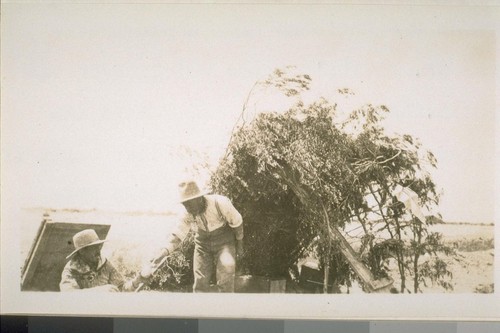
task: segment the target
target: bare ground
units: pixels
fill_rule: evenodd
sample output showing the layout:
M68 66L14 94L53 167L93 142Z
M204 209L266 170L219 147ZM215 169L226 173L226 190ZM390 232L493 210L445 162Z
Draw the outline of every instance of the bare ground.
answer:
M445 260L449 266L452 276L451 284L453 285L453 290L445 291L442 287L434 285L422 288L425 293L441 292L462 293L472 293L476 292L489 293L493 292L494 274L494 249L470 252L457 252L457 258L453 259L449 258Z
M446 262L448 270L452 273L451 278L446 280L452 285L453 289L447 290L441 286L428 282L426 286L422 284L421 288L423 293L494 293L494 225L477 225L464 223L458 224L450 224L452 223L433 226L434 231L442 233L444 241L450 246L455 248L457 252L455 256L447 257L441 254L440 257ZM394 274L395 281L397 279L396 274Z

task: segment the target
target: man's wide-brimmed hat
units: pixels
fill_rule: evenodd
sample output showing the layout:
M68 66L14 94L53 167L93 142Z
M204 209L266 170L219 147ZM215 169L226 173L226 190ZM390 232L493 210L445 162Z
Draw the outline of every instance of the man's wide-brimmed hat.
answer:
M206 191L202 191L198 185L195 181L189 180L190 181L185 181L180 183L179 186L180 197L179 201L182 203L202 196L208 194L208 192Z
M87 247L104 243L107 240L100 240L95 230L91 229L87 229L76 233L73 237L73 244L75 248L75 249L71 254L66 257L66 259L68 259L75 254L80 250L86 247Z

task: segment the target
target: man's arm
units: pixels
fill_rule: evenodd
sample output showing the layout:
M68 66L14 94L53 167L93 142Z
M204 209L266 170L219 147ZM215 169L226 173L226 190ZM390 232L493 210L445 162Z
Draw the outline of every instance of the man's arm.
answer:
M81 289L69 266L66 266L63 271L61 281L59 285L61 292L76 291L87 291L85 292L94 291L101 291L114 292L118 292L119 290L117 286L112 284L108 284L91 288Z
M242 216L241 215L234 206L230 200L230 199L224 196L219 196L220 203L218 203L221 212L231 228L232 228L236 241L235 245L236 247L236 252L237 256L241 256L243 252L243 243L244 233Z
M73 275L71 271L70 267L66 266L63 271L62 274L61 281L59 285L60 291L72 291L79 290L81 289L77 282L76 278Z
M108 271L109 277L109 283L107 284L115 286L121 291L132 291L133 289L132 283L127 282L126 283L123 277L109 261L107 261L105 265L107 266L104 268ZM129 283L130 286L127 286L127 283Z
M229 198L220 195L217 199L220 210L226 220L231 228L232 228L236 238L238 241L242 240L244 236L243 227L243 222L241 214L238 211L233 205Z
M179 246L182 241L182 240L186 237L181 235L182 239L176 234L178 233L172 233L172 234L168 236L166 244L167 245L159 250L159 251L151 261L153 264L157 264L161 262L162 259L170 254L176 250Z
M176 250L185 238L189 232L191 227L187 220L187 216L185 216L180 222L172 233L167 237L166 246L160 249L158 252L150 262L150 263L143 266L141 272L137 275L137 279L138 283L147 283L154 272L158 267L157 265L161 263L162 260Z

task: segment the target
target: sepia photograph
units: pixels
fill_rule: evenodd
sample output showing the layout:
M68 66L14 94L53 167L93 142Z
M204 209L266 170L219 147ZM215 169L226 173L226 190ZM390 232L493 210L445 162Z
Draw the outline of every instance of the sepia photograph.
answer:
M497 118L499 73L497 68L500 7L485 2L477 5L431 5L425 0L390 5L338 2L300 3L180 3L147 2L65 3L2 1L1 90L1 314L23 314L230 318L499 320L500 304L496 283L500 274L497 247L498 177Z

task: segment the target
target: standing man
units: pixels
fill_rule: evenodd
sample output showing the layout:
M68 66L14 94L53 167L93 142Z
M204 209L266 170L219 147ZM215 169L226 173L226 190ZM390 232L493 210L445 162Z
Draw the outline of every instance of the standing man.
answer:
M234 292L234 288L236 256L242 253L243 247L243 230L242 217L227 197L219 195L203 193L195 181L186 181L179 184L180 196L180 201L186 209L186 213L180 221L176 228L168 238L166 247L161 252L151 263L155 265L175 250L184 239L190 230L195 230L195 245L193 262L194 278L193 292L210 292L210 278L215 272L218 290L222 292ZM147 273L142 275L148 278Z
M74 291L78 290L118 292L121 291L132 291L138 286L141 281L140 274L137 278L125 282L123 277L109 261L101 256L101 250L105 240L100 240L94 229L87 229L77 233L73 237L73 244L75 249L71 254L67 256L68 261L63 270L59 286L61 291Z

